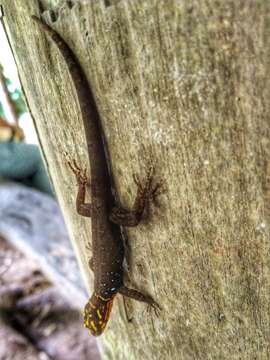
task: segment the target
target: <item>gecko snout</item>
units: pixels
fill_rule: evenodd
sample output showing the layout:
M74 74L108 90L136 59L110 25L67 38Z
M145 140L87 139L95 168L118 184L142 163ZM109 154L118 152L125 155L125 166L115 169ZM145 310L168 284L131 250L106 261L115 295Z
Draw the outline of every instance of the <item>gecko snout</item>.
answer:
M84 311L84 325L89 329L90 333L94 336L98 336L102 334L108 322L112 307L114 296L110 298L105 299L98 295L99 294L94 293L89 300L86 305Z

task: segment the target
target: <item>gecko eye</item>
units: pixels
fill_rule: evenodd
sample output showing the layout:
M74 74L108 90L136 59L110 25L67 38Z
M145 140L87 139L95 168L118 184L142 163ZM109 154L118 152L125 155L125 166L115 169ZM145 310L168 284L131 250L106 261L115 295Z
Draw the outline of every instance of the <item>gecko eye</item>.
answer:
M89 300L86 305L84 311L84 324L90 331L93 336L98 336L102 334L104 330L109 319L110 314L112 307L114 297L109 298L105 299L94 293Z

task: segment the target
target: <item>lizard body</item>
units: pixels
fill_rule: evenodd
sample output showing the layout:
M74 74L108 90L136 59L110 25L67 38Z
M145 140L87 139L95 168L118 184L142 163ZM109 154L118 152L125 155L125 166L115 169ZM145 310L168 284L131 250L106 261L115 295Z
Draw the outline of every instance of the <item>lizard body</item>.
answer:
M157 308L158 304L149 296L143 294L136 290L125 287L123 283L123 272L124 246L120 226L136 226L142 218L143 212L149 200L156 195L159 184L154 187L152 183L152 169L149 172L144 186L136 180L138 190L132 212L116 207L112 190L113 186L106 157L102 135L102 128L100 118L91 88L81 66L70 48L60 35L36 16L32 16L33 20L38 23L54 42L61 53L69 70L78 99L86 135L90 165L91 193L91 204L85 203L85 193L88 180L85 173L78 166L75 161L67 162L77 178L78 188L76 203L77 212L81 215L91 217L92 223L92 250L93 256L90 262L90 266L94 273L94 292L85 307L84 314L84 324L94 336L100 335L104 330L109 318L114 298L117 293L147 303L151 306Z

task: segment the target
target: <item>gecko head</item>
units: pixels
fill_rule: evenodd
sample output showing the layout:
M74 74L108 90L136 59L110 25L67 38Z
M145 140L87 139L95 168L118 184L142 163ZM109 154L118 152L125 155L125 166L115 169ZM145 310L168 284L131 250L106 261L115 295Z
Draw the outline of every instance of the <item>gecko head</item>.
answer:
M85 327L89 329L90 333L94 336L98 336L102 334L104 330L109 319L110 314L112 307L113 301L115 294L111 297L106 299L95 293L93 294L87 303L84 309L84 323Z

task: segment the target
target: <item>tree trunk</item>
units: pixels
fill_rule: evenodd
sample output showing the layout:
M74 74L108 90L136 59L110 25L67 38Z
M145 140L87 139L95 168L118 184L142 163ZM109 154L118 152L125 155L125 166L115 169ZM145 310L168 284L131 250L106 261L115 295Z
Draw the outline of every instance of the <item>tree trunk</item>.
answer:
M269 339L269 316L270 270L269 266L270 123L269 119L270 97L270 38L270 1L237 0L157 0L87 1L79 0L73 7L71 1L63 2L51 18L57 20L52 23L48 11L45 17L74 50L91 82L101 116L112 165L112 170L121 203L128 208L133 202L136 187L132 178L133 172L144 178L149 161L156 163L157 178L162 178L165 190L158 208L151 207L150 218L141 225L128 231L132 262L130 277L138 289L148 292L159 302L163 309L159 317L145 311L145 305L132 301L126 301L129 316L133 321L127 322L122 299L119 295L102 342L105 359L266 359L270 358ZM8 32L26 95L36 123L48 165L85 279L91 289L92 277L87 264L90 254L85 245L91 240L90 220L76 216L74 202L76 191L75 180L64 161L63 152L67 151L82 165L87 164L87 153L80 112L68 72L61 55L31 19L30 14L39 15L38 1L2 0Z

